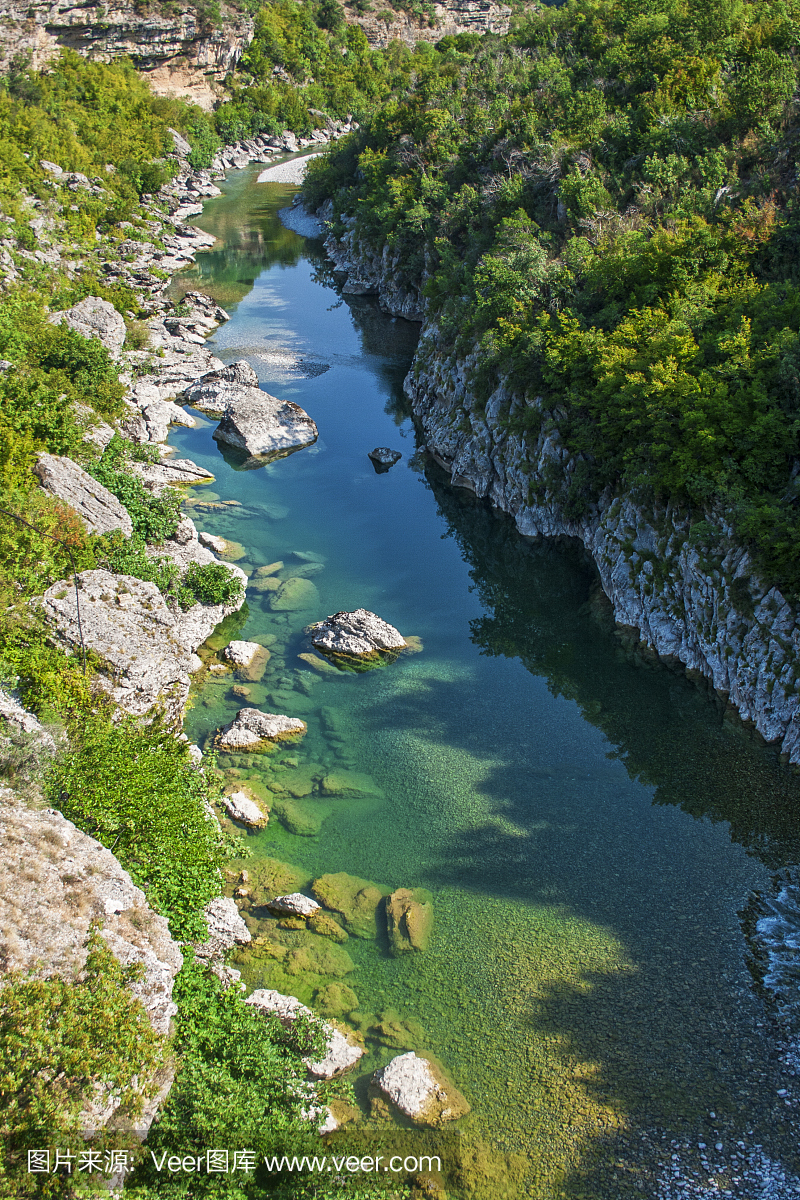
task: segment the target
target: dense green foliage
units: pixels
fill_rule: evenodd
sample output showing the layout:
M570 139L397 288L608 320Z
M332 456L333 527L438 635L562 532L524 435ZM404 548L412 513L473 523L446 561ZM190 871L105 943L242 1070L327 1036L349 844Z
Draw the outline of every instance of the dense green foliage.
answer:
M396 251L408 280L423 285L442 337L440 349L464 357L477 346L471 385L482 402L504 377L523 402L498 417L534 443L545 412L553 414L566 445L579 459L568 480L557 464L549 478L532 481L531 500L554 488L570 514L579 515L607 487L675 501L698 513L723 510L756 552L766 573L795 595L800 592L800 495L794 484L800 426L800 296L796 263L797 221L793 191L798 152L795 105L800 7L795 0L717 0L698 7L682 0L612 3L608 0L573 0L532 14L506 39L487 38L471 55L443 42L438 65L402 103L385 105L368 126L311 167L306 192L312 202L333 195L338 213L356 215L356 236Z
M116 434L104 450L100 459L89 466L90 473L120 500L129 513L135 534L146 542L162 542L173 535L180 519L180 497L174 489L165 488L158 496L147 490L140 478L127 470L127 461L135 456L134 447Z
M102 705L93 712L83 713L69 725L70 748L59 757L48 775L46 789L51 802L79 827L110 848L145 893L151 906L168 917L175 936L200 938L206 935L200 909L221 890L221 866L230 850L210 812L210 802L219 791L212 772L193 764L187 746L158 718L145 725L128 716L114 718Z
M344 120L350 113L360 121L392 97L405 93L414 80L422 79L436 67L437 54L429 44L420 42L412 52L404 43L394 42L384 50L371 49L360 25L345 25L338 3L296 3L292 0L278 0L261 8L256 17L254 37L230 82L231 97L215 113L216 127L227 143L260 133L275 134L287 128L304 135L323 124L325 116Z
M143 1099L152 1092L152 1076L163 1060L163 1039L154 1033L141 1001L134 997L127 985L141 974L141 965L123 968L96 931L89 937L85 968L75 982L7 975L0 993L0 1195L7 1197L64 1195L64 1175L44 1176L28 1173L27 1150L34 1147L83 1146L81 1111L87 1102L114 1094L119 1100L118 1114L135 1119L140 1112ZM95 1194L96 1175L76 1173L70 1181L69 1194Z
M189 565L178 593L178 600L182 607L188 607L195 602L207 605L227 605L238 600L242 596L243 586L241 580L233 575L226 566L220 563L212 563L202 566L194 562Z

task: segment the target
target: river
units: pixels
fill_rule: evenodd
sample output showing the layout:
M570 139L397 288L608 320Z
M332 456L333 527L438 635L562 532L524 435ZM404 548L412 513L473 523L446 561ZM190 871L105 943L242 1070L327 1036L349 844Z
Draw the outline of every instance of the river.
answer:
M288 862L304 888L320 873L344 871L388 888L425 887L433 896L435 931L427 952L392 958L383 939L350 938L342 948L317 937L298 970L305 934L283 931L256 910L250 924L273 948L239 955L246 983L292 992L309 1003L323 995L367 1041L354 1086L365 1113L369 1073L410 1048L439 1059L473 1107L456 1134L426 1140L442 1148L450 1196L609 1199L616 1196L751 1195L753 1157L799 1172L794 1109L778 1093L789 1086L769 1011L753 986L740 918L751 890L769 888L772 870L800 859L799 779L700 683L651 659L612 624L591 565L574 545L530 542L420 454L402 389L418 326L382 315L373 299L340 297L320 246L282 228L276 214L295 189L256 183L257 167L232 174L197 222L221 241L173 284L173 293L199 287L233 313L208 344L225 362L247 357L267 391L302 404L320 427L317 445L255 471L221 458L208 417L170 437L172 446L214 472L216 483L195 491L190 511L199 527L240 543L245 569L283 561L280 577L306 577L307 609L273 612L270 592L254 593L226 635L260 640L272 651L267 671L246 702L306 720L309 733L300 744L268 760L221 759L230 779L249 784L276 803L268 828L246 838L254 856L242 865L258 881ZM320 674L302 661L304 625L338 610L366 607L422 642L423 650L368 674ZM188 715L187 732L202 742L241 707L229 675L210 672ZM363 794L345 798L314 795L314 778L335 770L360 773ZM375 473L366 451L385 445L403 452L402 460L385 474ZM375 1115L363 1122L364 1138L389 1136ZM409 1128L396 1135L410 1148L425 1140Z

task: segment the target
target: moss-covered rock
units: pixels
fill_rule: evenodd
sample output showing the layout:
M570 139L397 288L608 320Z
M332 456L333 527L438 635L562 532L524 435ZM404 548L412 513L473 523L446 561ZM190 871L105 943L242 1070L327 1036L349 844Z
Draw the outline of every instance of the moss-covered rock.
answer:
M313 896L329 911L339 914L347 931L358 938L377 938L377 910L382 900L388 893L388 889L380 887L371 881L350 875L344 872L320 876L312 885Z
M353 1011L358 1008L358 997L352 989L343 983L330 983L315 992L314 1005L315 1009L324 1015L336 1016Z
M270 608L274 611L301 611L319 606L319 593L316 587L309 579L293 576L283 581L280 586L270 597Z
M319 935L330 938L334 941L341 944L348 940L349 935L333 918L330 914L318 908L307 920L308 928Z
M314 935L308 935L307 941L300 947L289 951L284 965L287 973L293 975L309 975L342 977L353 971L355 965L349 954L340 947Z
M391 951L394 955L426 949L432 928L433 920L432 896L424 889L412 889L401 888L394 891L385 901L387 929Z
M272 813L284 826L289 832L301 836L314 836L320 831L322 819L303 805L300 801L290 798L276 797L273 802Z
M383 792L368 774L344 769L337 769L324 776L319 787L320 793L325 796L338 797L366 797L370 796L383 797Z

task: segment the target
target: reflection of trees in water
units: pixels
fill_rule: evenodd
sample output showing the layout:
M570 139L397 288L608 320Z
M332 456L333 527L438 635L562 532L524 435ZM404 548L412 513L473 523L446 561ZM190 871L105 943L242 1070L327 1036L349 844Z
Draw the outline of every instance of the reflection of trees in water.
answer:
M451 485L439 469L431 466L426 473L440 510L463 551L486 614L472 623L472 638L485 654L519 658L530 672L546 679L550 692L575 700L585 718L604 732L631 777L655 787L654 803L677 805L691 815L730 822L731 837L771 867L800 861L800 779L795 771L780 764L776 753L748 730L705 683L695 687L682 671L651 662L624 645L621 634L614 632L608 604L600 592L594 567L578 543L532 542L519 536L511 519Z
M411 414L410 404L403 390L403 381L411 363L419 338L420 324L399 318L393 318L382 312L375 297L348 297L344 298L350 310L354 325L360 335L363 354L375 360L372 365L381 379L387 384L388 394L385 411L399 427ZM335 278L332 283L325 286L336 286Z

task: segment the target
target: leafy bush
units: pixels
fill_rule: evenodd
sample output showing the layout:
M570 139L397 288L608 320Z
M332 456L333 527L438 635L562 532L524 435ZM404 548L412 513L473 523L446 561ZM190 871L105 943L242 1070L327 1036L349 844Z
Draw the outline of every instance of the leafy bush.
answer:
M221 890L221 868L229 849L209 811L209 803L218 793L218 784L206 770L194 766L185 743L158 718L145 725L125 715L115 721L102 705L99 710L83 714L69 723L70 748L56 760L45 784L49 800L72 821L111 850L147 895L152 908L168 917L173 934L181 938L203 938L206 932L200 909Z
M171 537L177 528L180 518L180 496L175 490L166 488L158 496L150 493L139 478L130 473L124 465L133 453L133 446L115 434L99 460L89 465L88 469L92 475L120 500L130 515L135 534L148 543L159 543Z
M243 588L241 580L232 574L223 564L211 563L204 566L191 562L178 593L178 601L184 609L195 603L210 605L228 605L237 601L242 596Z
M139 1115L144 1098L153 1094L152 1077L163 1061L163 1039L153 1032L144 1007L127 986L141 974L141 964L123 968L95 930L89 937L86 965L76 982L6 975L0 994L0 1190L4 1196L62 1195L63 1176L43 1177L28 1173L27 1149L83 1144L81 1110L100 1095L112 1093L120 1100L119 1113L135 1119ZM71 1194L87 1194L93 1187L90 1177L76 1175L71 1181Z

